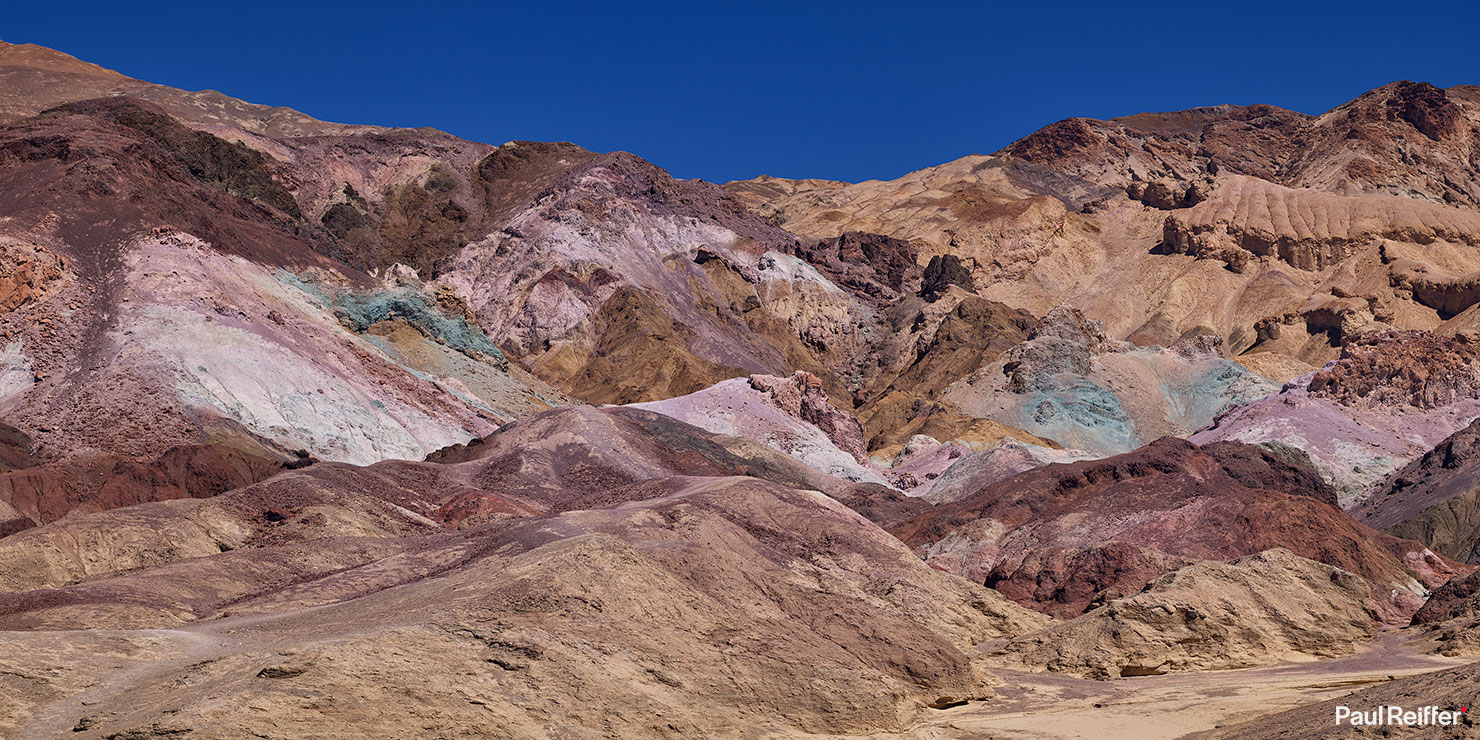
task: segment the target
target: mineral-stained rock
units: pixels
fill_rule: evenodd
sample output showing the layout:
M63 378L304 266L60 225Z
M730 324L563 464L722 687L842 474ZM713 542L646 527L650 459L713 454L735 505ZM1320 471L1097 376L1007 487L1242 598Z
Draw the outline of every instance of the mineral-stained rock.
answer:
M632 407L597 409L575 407L558 409L521 420L473 444L450 447L428 457L445 468L400 464L377 466L400 475L414 475L415 485L399 486L398 503L451 525L469 526L485 519L465 516L474 500L485 500L501 510L486 512L483 517L502 518L609 504L631 495L653 477L750 475L792 487L822 491L882 524L900 521L928 508L930 504L878 483L858 483L832 476L759 440L708 431L661 413ZM455 496L459 506L448 508L446 496ZM834 455L852 461L833 448ZM750 393L740 397L756 400Z
M293 172L289 145L243 136L252 147L219 128L209 132L187 127L156 105L124 97L63 104L43 115L0 128L0 168L10 186L0 193L0 208L14 219L1 240L8 254L31 254L17 265L30 292L0 317L7 421L24 430L54 458L89 449L143 463L176 446L228 441L247 449L308 449L322 458L368 462L390 456L412 457L493 429L487 420L545 408L538 381L493 364L445 357L446 363L424 362L439 349L417 346L418 359L398 363L399 347L378 348L325 315L300 275L313 275L362 295L376 283L363 273L324 254L334 252L333 236L303 222L317 206L319 168ZM365 148L351 160L367 165Z
M821 239L814 243L797 243L792 252L814 266L837 285L879 305L885 305L899 299L903 295L915 292L921 279L916 250L909 242L881 235L859 232L847 232L833 238Z
M760 219L723 190L701 181L681 180L630 154L620 152L587 158L510 211L499 229L472 241L446 260L438 281L463 297L485 331L499 338L500 347L527 368L583 401L624 403L647 401L690 393L727 378L805 370L820 376L834 398L846 398L872 368L868 355L877 298L839 286L828 275L847 281L840 258L820 246L827 269L821 271L797 255L813 254L795 236ZM885 248L877 278L903 289L907 259L892 244Z
M1220 106L1102 120L1075 118L1052 124L989 156L974 155L887 181L848 183L770 178L730 183L727 188L789 230L812 239L836 238L842 231L863 230L909 241L917 247L922 263L938 255L959 257L982 295L1039 316L1064 303L1104 322L1109 337L1166 346L1198 334L1217 334L1230 358L1249 351L1264 355L1262 369L1318 366L1336 357L1342 337L1383 327L1432 330L1466 310L1477 298L1480 184L1474 157L1480 97L1473 85L1440 90L1424 83L1402 82L1384 86L1317 117L1264 105ZM1257 330L1264 321L1282 318L1283 338L1273 339ZM1281 382L1300 375L1279 370Z
M1467 569L1422 545L1371 531L1332 507L1424 451L1371 505L1446 554L1469 552L1468 441L1450 435L1480 414L1473 335L1480 326L1476 156L1480 89L1394 82L1317 117L1257 104L1055 123L998 152L865 184L767 178L721 187L672 175L632 154L521 140L495 147L435 131L331 124L285 109L144 83L39 47L0 44L0 629L0 734L18 737L666 737L919 734L918 717L990 695L984 641L1011 641L1002 661L1112 677L1338 654L1371 634L1372 619L1402 625L1431 589ZM1472 577L1437 588L1418 621L1446 655L1475 650ZM573 403L648 403L664 412ZM1217 421L1193 446L1176 437Z
M1044 317L1030 338L942 393L942 399L967 415L984 417L1054 441L1063 446L1102 455L1128 452L1159 436L1187 434L1211 422L1219 413L1275 391L1276 385L1219 356L1217 338L1190 338L1170 347L1135 347L1106 337L1101 323L1072 308L1058 307Z
M905 301L887 312L889 325L899 333L898 341L880 350L886 368L856 410L870 438L870 454L892 456L915 434L925 434L946 442L988 444L1009 436L1030 444L1052 444L1013 425L961 414L956 408L936 401L947 388L997 358L1027 337L1036 322L1030 314L955 288L934 302Z
M861 482L884 483L884 478L866 455L864 430L856 418L832 405L823 390L820 380L808 373L799 372L788 378L760 375L724 381L699 392L660 401L636 404L631 407L661 413L715 433L747 438L786 453L823 472Z
M1474 343L1458 338L1437 336L1422 332L1374 332L1359 336L1344 344L1340 361L1315 373L1309 381L1311 395L1349 406L1412 408L1424 412L1480 397L1480 352Z
M1476 570L1467 575L1455 577L1447 583L1435 590L1423 607L1414 615L1412 623L1416 625L1435 624L1462 617L1473 617L1480 618L1480 570Z
M1480 656L1480 569L1465 576L1453 578L1443 586L1435 590L1427 603L1414 615L1412 625L1425 629L1426 635L1436 643L1436 652L1448 656Z
M4 255L0 267L0 312L10 312L27 303L40 299L67 274L59 257L36 245L29 245L8 239L0 239L0 255Z
M833 478L769 447L744 439L713 434L657 413L633 409L565 408L530 417L472 445L444 449L426 462L389 461L366 467L324 462L295 470L214 497L157 502L71 517L0 539L1 588L20 590L57 587L84 577L173 564L187 558L269 544L301 543L336 536L383 538L451 529L471 529L481 524L609 506L666 495L679 477L751 476L794 488L820 491L884 524L916 515L930 504L877 484L857 484Z
M1344 507L1359 504L1382 478L1411 459L1420 456L1480 414L1480 369L1474 345L1467 340L1409 331L1382 331L1362 334L1346 342L1341 357L1315 373L1289 382L1279 393L1229 411L1189 438L1200 444L1224 439L1255 443L1276 441L1304 450L1339 491Z
M1005 440L990 447L960 455L939 475L922 495L926 499L938 504L948 503L968 497L987 485L1048 464L1072 462L1097 457L1080 450L1065 450L1025 444L1010 440Z
M865 439L862 427L854 417L832 405L823 391L821 381L815 376L802 371L785 378L770 376L752 376L749 381L751 387L766 396L770 402L789 414L818 428L835 444L861 462L866 460Z
M1106 601L1134 594L1146 583L1167 572L1189 564L1187 560L1124 543L1112 543L1083 549L1059 548L1032 550L1020 560L1009 559L999 562L985 578L984 584L1019 603L1028 604L1057 618L1071 619Z

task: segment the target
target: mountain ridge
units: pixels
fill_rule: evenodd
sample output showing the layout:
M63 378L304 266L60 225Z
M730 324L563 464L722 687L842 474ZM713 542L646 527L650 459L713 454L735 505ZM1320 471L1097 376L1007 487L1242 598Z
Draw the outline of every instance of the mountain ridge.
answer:
M1260 104L1056 122L1003 147L884 181L682 179L631 152L593 152L569 142L474 143L436 130L332 124L286 109L144 83L43 48L0 45L0 710L0 735L108 740L178 736L613 737L1013 737L1051 699L1057 718L1095 711L1092 734L1133 713L1128 736L1240 684L1240 701L1326 699L1346 686L1447 667L1473 652L1474 492L1467 482L1480 405L1480 90L1393 82L1315 117ZM1248 721L1264 709L1238 708L1172 726L1188 730Z

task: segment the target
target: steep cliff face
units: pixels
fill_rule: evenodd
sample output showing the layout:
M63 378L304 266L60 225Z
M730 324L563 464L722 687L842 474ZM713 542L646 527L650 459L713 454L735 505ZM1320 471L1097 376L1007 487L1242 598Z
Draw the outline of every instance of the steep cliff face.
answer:
M1165 221L1163 246L1168 251L1225 261L1231 269L1242 270L1262 257L1271 257L1306 271L1321 272L1385 241L1423 245L1438 243L1473 247L1480 243L1480 211L1390 195L1338 195L1320 190L1298 189L1247 176L1220 177L1207 199L1189 208L1174 211Z

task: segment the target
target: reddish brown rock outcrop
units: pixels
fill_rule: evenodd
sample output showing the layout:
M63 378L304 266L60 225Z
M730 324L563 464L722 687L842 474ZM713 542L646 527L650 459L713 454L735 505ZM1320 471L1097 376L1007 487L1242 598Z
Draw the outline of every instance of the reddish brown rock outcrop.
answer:
M1412 624L1416 625L1435 624L1462 617L1480 617L1480 568L1466 575L1454 578L1434 591L1428 601L1413 617Z
M1412 625L1422 628L1428 638L1434 641L1437 653L1447 656L1480 657L1480 569L1462 577L1456 577L1435 591L1426 604L1413 616Z
M1377 406L1404 406L1430 410L1480 395L1480 353L1473 341L1413 331L1393 332L1366 332L1344 343L1339 363L1314 374L1309 383L1310 394L1346 405Z
M862 232L845 232L837 237L822 239L814 243L797 243L792 252L818 269L837 285L876 305L886 305L915 290L921 275L916 248L907 241L881 235Z
M60 259L35 245L25 245L0 239L0 313L10 312L44 295L49 285L62 279L65 273Z
M181 498L207 498L263 480L300 463L262 457L219 445L197 445L172 448L155 460L142 464L103 455L79 457L0 473L0 501L24 515L32 525L49 523L76 511L96 512L143 503Z
M13 426L0 422L0 473L7 473L34 465L39 462L33 457L34 447L33 442L28 435Z
M1445 90L1423 82L1399 81L1380 87L1317 117L1265 105L1243 106L1223 105L1177 112L1140 114L1103 121L1075 117L1050 125L1001 150L1001 155L1093 182L1120 185L1167 173L1185 182L1207 173L1247 175L1285 184L1338 192L1388 192L1435 201L1480 205L1480 190L1475 189L1475 164L1469 155L1476 140L1477 101L1463 87Z
M891 529L935 565L982 583L1001 567L1015 581L1032 580L1031 566L1043 566L1052 585L1063 564L1080 558L1093 563L1099 556L1066 551L1089 551L1117 543L1162 554L1164 568L1177 560L1223 560L1279 547L1360 575L1372 585L1375 610L1384 621L1404 623L1421 605L1428 588L1438 586L1456 572L1456 564L1426 552L1420 544L1387 536L1357 523L1332 505L1333 493L1310 468L1252 446L1232 444L1203 448L1168 437L1130 454L1094 461L1046 466L988 485L969 498L943 505ZM1157 560L1121 557L1137 565L1122 571L1098 569L1095 584L1116 593L1135 593ZM1057 587L1044 591L1055 614L1079 612L1094 598L1085 592L1070 597ZM1036 591L1019 589L1020 603L1042 609Z
M1010 599L1061 619L1071 619L1100 603L1134 594L1145 584L1165 573L1187 565L1190 561L1126 543L1113 543L1102 546L1081 549L1053 548L1029 551L1020 559L1009 559L998 563L986 576L983 584L997 590Z

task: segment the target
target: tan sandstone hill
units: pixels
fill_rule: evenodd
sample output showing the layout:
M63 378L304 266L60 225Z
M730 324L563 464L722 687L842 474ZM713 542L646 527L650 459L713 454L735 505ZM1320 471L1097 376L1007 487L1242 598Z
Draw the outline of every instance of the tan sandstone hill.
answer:
M1377 632L1366 606L1372 594L1366 583L1356 575L1276 549L1228 562L1204 562L1188 566L1154 580L1139 594L1112 601L1075 619L1009 642L1002 650L1008 658L1030 667L1102 679L1201 670L1235 669L1292 660L1340 656L1357 650Z

